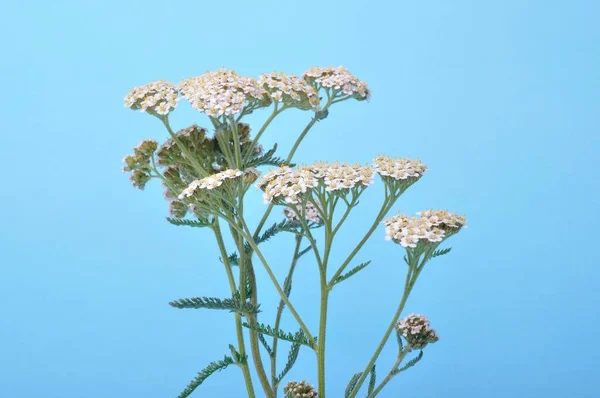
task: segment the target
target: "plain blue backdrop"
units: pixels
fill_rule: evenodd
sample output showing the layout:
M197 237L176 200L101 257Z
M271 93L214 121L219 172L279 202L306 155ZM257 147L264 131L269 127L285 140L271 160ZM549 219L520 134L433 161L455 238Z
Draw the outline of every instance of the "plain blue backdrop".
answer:
M168 210L156 183L141 192L132 188L119 162L143 137L163 139L167 136L157 119L123 108L122 99L131 87L159 79L175 81L225 66L250 77L274 70L299 74L311 66L344 65L372 87L371 103L346 102L332 109L330 116L314 128L296 156L297 161L332 160L367 163L377 153L421 158L430 167L425 177L402 197L394 210L410 213L426 208L445 208L468 215L469 228L450 240L453 252L427 266L405 310L427 314L442 340L426 349L422 363L391 382L381 397L597 397L600 266L597 243L599 229L598 172L600 113L600 8L597 1L306 1L158 2L63 2L4 2L0 27L2 96L1 158L4 168L0 190L0 397L25 398L175 397L204 365L228 353L227 345L235 341L232 316L224 312L174 310L166 302L183 296L226 296L228 287L209 231L173 227L164 220ZM354 261L374 260L367 269L333 291L328 354L328 393L339 398L350 376L364 367L400 299L405 269L401 248L383 240L382 227ZM376 214L384 186L380 182L368 190L364 202L350 218L335 247L334 259L343 260ZM302 260L292 296L311 327L316 329L318 289L314 262ZM274 122L264 141L287 150L311 114L292 110ZM244 397L241 372L233 367L210 378L193 397ZM289 260L290 236L281 236L263 247L281 280ZM289 378L316 381L314 354L304 349ZM275 311L276 294L259 269L264 321L269 322ZM182 104L172 117L177 129L195 122L207 125L205 117ZM395 347L391 343L380 358L380 374L393 363ZM253 207L262 212L260 192L251 192ZM268 114L257 112L249 121L260 124ZM295 331L293 319L286 314L283 326Z

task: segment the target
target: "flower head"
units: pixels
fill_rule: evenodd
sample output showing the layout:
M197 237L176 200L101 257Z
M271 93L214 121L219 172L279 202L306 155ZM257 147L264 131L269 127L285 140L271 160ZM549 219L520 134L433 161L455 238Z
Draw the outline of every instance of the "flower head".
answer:
M175 109L179 100L177 91L174 84L160 80L141 86L136 87L129 92L124 99L125 106L135 110L148 111L149 113L163 116Z
M306 110L311 109L316 111L319 109L320 99L316 90L304 80L294 75L287 75L280 73L273 72L268 74L262 74L258 81L261 87L266 90L275 102L281 102L286 105L295 107Z
M318 394L315 387L305 381L295 382L297 381L289 381L283 390L285 394L285 398L317 398Z
M270 102L269 95L259 84L256 79L237 75L235 71L224 69L217 69L219 70L209 72L197 77L186 79L179 83L178 88L184 98L186 98L194 108L210 116L215 117L223 115L227 116L240 113L247 105L260 106L267 106Z
M381 155L374 158L373 162L373 166L383 179L388 178L398 180L419 179L425 172L428 167L417 159L413 160L406 158L393 158Z
M310 84L316 83L324 87L340 91L344 94L353 97L358 100L370 99L371 92L366 83L361 81L349 72L345 67L340 66L338 67L312 67L305 71L303 75L304 79Z
M386 240L392 240L404 247L415 248L420 241L431 242L439 242L460 230L466 222L466 218L462 216L446 211L438 210L428 210L423 212L418 213L419 217L411 217L401 214L392 217L384 221L386 228Z
M199 190L213 190L222 185L226 180L230 179L234 179L244 174L243 172L237 169L227 169L225 171L196 180L189 184L189 186L182 191L178 198L181 199L188 198L192 196Z
M301 166L293 169L287 166L283 166L269 171L259 180L257 187L264 190L263 196L265 203L281 200L287 203L298 203L301 196L322 184L327 192L343 192L358 186L367 186L372 184L374 171L371 167L358 164L352 165L341 163L316 163L312 165Z
M396 325L396 329L401 336L405 338L410 348L415 349L424 349L428 344L437 342L439 338L434 328L431 328L428 318L420 314L411 314L401 320Z
M158 145L157 141L153 140L145 139L138 146L134 148L134 154L125 156L123 160L124 165L122 169L125 172L131 172L130 179L133 185L141 190L143 190L146 184L151 178L151 158L153 157Z
M301 204L298 204L294 207L288 207L284 209L284 213L290 222L299 223L301 217L305 218L309 222L316 224L321 224L322 222L319 212L316 206L312 202L307 202L303 212Z

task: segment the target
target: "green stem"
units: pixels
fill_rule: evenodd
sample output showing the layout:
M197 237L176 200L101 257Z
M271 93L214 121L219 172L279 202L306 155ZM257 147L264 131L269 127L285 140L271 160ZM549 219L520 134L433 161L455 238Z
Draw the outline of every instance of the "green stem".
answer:
M235 152L236 168L241 169L242 169L242 161L241 148L239 138L239 132L237 127L237 123L234 119L232 116L229 120L230 120L231 125L232 129L232 134L235 147Z
M279 110L276 102L273 112L265 122L253 140L249 147L247 152L244 157L244 164L246 163L254 150L260 138L270 124L279 113L280 113L287 108L285 106L280 109Z
M318 346L308 328L301 318L296 310L279 284L276 277L267 262L252 236L247 225L245 224L244 220L241 220L243 226L239 227L236 225L232 225L241 232L246 239L253 250L257 255L264 267L277 291L302 329L306 336L313 346Z
M325 362L326 334L327 318L329 290L327 280L327 266L333 241L333 226L332 226L335 208L335 200L330 198L330 202L324 204L324 210L329 206L327 217L325 224L325 243L323 259L320 268L320 287L321 291L320 306L320 316L317 354L318 384L318 394L320 398L325 398L326 393L325 382Z
M341 274L354 257L370 237L398 198L398 196L390 196L384 200L384 202L376 218L371 227L364 236L357 246L353 250L331 279L329 283L329 289L333 286L334 282Z
M215 219L215 224L212 228L215 234L227 275L232 296L235 294L236 290L235 279L232 272L230 264L228 260L228 256L218 222L218 219ZM238 349L241 356L245 355L245 346L242 323L241 316L238 312L235 315L236 331L238 343ZM249 398L254 398L255 396L253 385L248 363L239 365L242 370L248 395Z
M295 238L296 242L290 267L288 274L284 282L284 291L287 291L290 287L293 274L298 260L298 256L303 236L298 233ZM278 384L277 379L277 354L278 338L276 334L273 338L272 346L271 367L271 375L274 397L278 396L277 395ZM280 300L277 310L274 326L275 331L279 330L282 315L285 304L283 300Z
M250 302L257 306L257 287L255 275L250 262L246 260L247 256L245 248L243 235L230 224L231 232L237 244L239 255L240 278L239 285L240 297L242 302L246 302L246 284L249 279L251 283L251 289ZM271 398L273 395L264 367L261 356L257 330L249 329L250 341L250 345L252 357L259 380L264 391L267 397ZM247 317L250 324L256 324L258 320L256 315L248 315Z
M405 347L399 354L396 361L388 374L380 384L380 385L376 387L372 393L367 396L367 398L374 398L396 374L394 373L400 365L407 354L411 351L411 347Z
M199 177L203 177L209 174L196 159L191 153L185 145L179 139L173 131L169 123L168 116L160 118L167 130L169 134L180 149L186 156L196 170L199 174Z
M418 263L410 266L406 279L404 292L399 305L388 327L377 348L356 384L355 388L349 397L350 398L354 398L357 394L361 386L368 375L370 370L387 342L403 310L407 300L422 269L422 266L418 268Z

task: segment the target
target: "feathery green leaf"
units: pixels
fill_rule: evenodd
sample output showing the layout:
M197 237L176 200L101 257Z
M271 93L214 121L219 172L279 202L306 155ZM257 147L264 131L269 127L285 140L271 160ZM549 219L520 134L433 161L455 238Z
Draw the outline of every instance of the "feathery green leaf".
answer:
M451 247L448 247L450 248L442 249L434 251L430 258L433 258L444 255L450 252L451 251Z
M346 273L337 277L334 282L333 280L332 286L341 282L347 279L366 267L370 264L371 260L368 261L360 264L352 269Z
M178 218L166 217L166 220L170 223L177 226L181 226L200 227L205 227L209 226L209 224L199 220L194 220L184 219Z
M405 364L402 368L397 369L391 373L395 375L403 371L404 371L413 366L420 361L423 356L423 351L421 350L417 356Z
M216 372L220 371L235 363L234 359L226 355L223 360L218 361L209 363L209 365L202 370L198 374L188 385L182 392L177 398L186 398L210 376Z
M254 158L249 161L246 167L255 167L267 165L277 166L281 166L285 162L283 158L273 156L277 149L277 144L274 144L273 148L269 150L262 155ZM293 164L286 164L291 167L296 166Z
M354 374L351 379L345 391L345 398L349 397L350 395L354 390L358 381L362 375L362 372L357 372L359 373Z
M237 312L246 315L252 315L260 313L260 304L256 306L248 302L244 303L237 297L232 298L222 299L211 297L196 297L194 298L185 298L176 300L169 303L172 307L180 309L197 309L204 308L208 309L227 310L231 312Z
M260 323L256 323L250 324L244 321L243 326L256 331L265 335L271 336L273 337L277 336L278 339L289 341L295 343L302 344L314 349L314 346L310 340L306 336L302 331L297 332L293 334L289 332L285 332L280 329L275 329L269 325L267 325Z
M309 246L299 251L297 255L296 254L296 259L298 259L304 255L305 254L312 249L312 246L309 245Z
M270 357L273 357L274 354L272 349L266 340L263 334L262 333L258 333L258 338L261 343L268 353Z
M297 343L293 343L288 354L288 359L286 364L284 368L277 377L276 382L278 384L292 368L296 361L297 360L301 344Z
M369 395L374 391L376 383L376 366L374 363L373 365L370 372L370 378L368 388L368 392L367 394Z

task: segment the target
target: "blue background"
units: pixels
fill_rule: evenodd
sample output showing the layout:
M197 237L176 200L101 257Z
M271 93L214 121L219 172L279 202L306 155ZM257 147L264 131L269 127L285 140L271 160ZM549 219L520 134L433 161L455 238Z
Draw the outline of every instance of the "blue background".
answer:
M175 81L223 66L251 76L275 70L299 74L312 65L344 65L369 84L374 94L371 103L344 102L312 130L295 158L299 161L331 160L368 162L377 153L421 158L430 167L425 177L402 197L394 209L409 213L436 206L467 214L470 227L449 241L453 253L429 264L405 310L427 314L442 339L427 349L422 363L391 382L381 397L597 397L599 256L596 245L599 228L598 171L600 112L600 34L598 1L442 1L413 2L238 1L220 7L216 2L60 2L9 2L3 6L1 79L3 183L0 188L0 396L15 398L175 397L204 365L228 353L227 344L235 341L230 313L174 310L166 302L183 296L226 296L228 287L209 231L178 228L165 223L166 206L157 183L139 193L120 171L122 157L143 138L165 139L166 133L156 119L123 108L122 98L132 87L158 79ZM338 398L351 375L364 367L400 299L405 269L400 247L384 241L382 227L354 261L374 260L368 268L332 292L328 354L328 392ZM341 261L370 223L382 198L382 183L370 188L335 245L334 259ZM318 289L314 264L306 258L300 263L292 298L311 327L316 330ZM285 154L311 114L292 110L275 121L265 137L265 145L278 141ZM210 378L193 397L243 397L242 374L234 367ZM280 236L264 249L281 280L287 269L291 236ZM313 355L304 349L290 378L316 381ZM264 322L273 318L277 296L260 270ZM182 104L173 116L173 125L179 129L196 121L206 126L206 118ZM379 360L380 374L393 363L395 348L392 341ZM261 210L260 192L251 192L257 213ZM259 112L248 119L255 125L268 116ZM294 331L295 325L288 313L283 326Z

